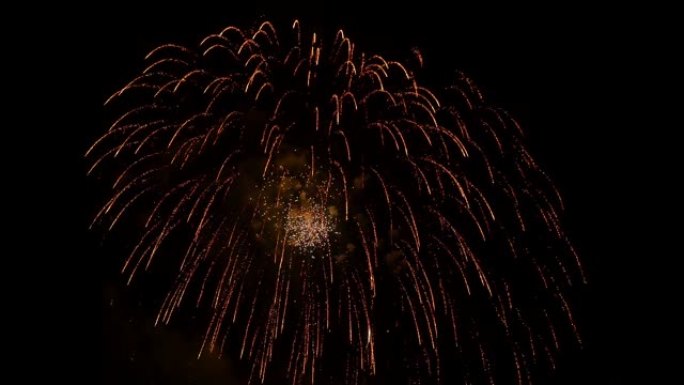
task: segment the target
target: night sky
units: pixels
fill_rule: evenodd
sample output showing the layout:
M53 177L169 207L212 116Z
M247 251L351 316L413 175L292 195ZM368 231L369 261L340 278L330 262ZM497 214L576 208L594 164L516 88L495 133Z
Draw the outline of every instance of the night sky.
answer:
M258 9L240 10L227 6L196 6L192 3L182 7L166 6L163 13L108 4L78 30L97 36L97 43L83 46L72 33L68 46L80 54L73 66L82 66L83 102L70 111L78 117L71 146L75 153L74 185L80 198L71 214L79 227L78 247L73 260L82 273L74 281L75 305L84 316L76 318L77 332L84 334L81 354L92 360L95 378L88 376L91 384L231 384L239 368L232 362L211 357L195 360L204 323L152 327L163 291L138 279L128 288L119 271L127 245L103 240L102 232L86 230L102 199L101 184L85 175L87 168L81 154L108 125L101 103L142 68L144 55L158 45L171 42L194 46L203 37L228 25L244 25L261 16L285 24L294 18L329 32L342 28L366 51L378 52L388 57L403 55L419 46L429 67L441 74L458 68L474 79L491 102L508 110L523 124L531 152L559 188L566 202L565 226L587 268L589 284L574 291L572 297L585 348L568 347L558 359L559 369L548 381L548 385L575 384L619 385L659 375L659 352L654 341L663 297L652 296L654 278L664 254L653 235L659 230L650 197L660 180L654 147L666 128L652 114L644 112L653 102L650 82L645 57L655 57L659 39L647 40L640 27L614 10L579 7L571 9L472 9L458 6L452 11L414 4L383 13L354 7L271 7L261 4Z

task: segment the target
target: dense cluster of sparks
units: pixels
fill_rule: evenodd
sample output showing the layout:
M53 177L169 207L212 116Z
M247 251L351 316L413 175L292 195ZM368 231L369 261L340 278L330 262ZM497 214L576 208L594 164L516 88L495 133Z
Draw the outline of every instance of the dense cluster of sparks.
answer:
M286 228L285 230L290 244L298 248L303 249L315 250L327 244L328 237L334 230L326 208L316 205L308 207L300 208L294 207L288 210Z
M202 40L197 50L170 44L151 51L144 71L118 91L105 103L122 114L86 154L94 161L90 171L113 176L113 193L94 220L110 229L126 220L139 237L122 269L130 278L158 263L180 259L174 284L161 307L157 322L167 324L183 303L209 307L211 315L200 352L229 350L252 362L249 381L264 382L276 361L294 385L342 375L349 384L378 372L381 333L400 333L407 342L405 361L417 377L437 380L457 361L468 381L495 382L494 354L486 342L496 337L509 342L510 371L519 383L528 382L540 360L553 366L563 324L576 328L564 290L583 273L559 222L560 197L523 145L521 128L505 111L488 105L472 80L460 74L451 83L429 88L419 80L423 59L417 49L406 63L362 53L341 30L328 41L304 32L296 20L290 33L280 35L269 21L247 30L231 26ZM343 356L345 364L336 367L325 358Z

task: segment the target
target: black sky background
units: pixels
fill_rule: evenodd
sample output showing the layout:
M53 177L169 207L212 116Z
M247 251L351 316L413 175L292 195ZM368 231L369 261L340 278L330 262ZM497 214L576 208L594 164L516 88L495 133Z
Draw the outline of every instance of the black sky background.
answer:
M246 24L263 15L282 24L299 17L304 23L335 32L340 27L365 50L389 56L405 56L413 46L421 48L428 67L447 75L450 68L465 71L483 90L487 99L516 115L526 131L531 152L560 188L566 203L565 224L588 270L589 283L573 296L584 341L583 349L570 348L560 358L559 369L548 385L657 383L665 361L660 345L671 333L660 331L666 300L657 288L665 260L676 254L663 248L658 197L663 187L665 160L659 150L672 127L659 121L661 101L654 87L663 40L660 33L647 26L659 21L633 8L627 17L622 10L585 6L551 9L498 8L454 6L452 10L415 3L378 10L348 6L301 6L256 4L244 11L228 4L209 6L192 3L143 11L140 6L105 5L73 25L62 51L76 75L65 86L77 87L81 98L70 101L66 113L73 138L64 150L73 155L74 166L62 182L75 192L68 218L76 223L76 245L67 261L69 273L64 314L53 315L71 326L61 345L81 352L66 365L75 377L85 377L91 383L114 384L231 384L234 369L228 360L194 359L199 336L177 327L152 328L158 297L148 293L141 295L141 286L125 287L123 277L117 274L121 260L108 242L101 246L101 233L86 231L101 199L97 182L85 177L86 164L81 155L106 126L102 104L107 97L142 68L144 54L167 41L190 45L230 24ZM78 38L83 33L96 36L94 44ZM59 348L49 357L60 357Z

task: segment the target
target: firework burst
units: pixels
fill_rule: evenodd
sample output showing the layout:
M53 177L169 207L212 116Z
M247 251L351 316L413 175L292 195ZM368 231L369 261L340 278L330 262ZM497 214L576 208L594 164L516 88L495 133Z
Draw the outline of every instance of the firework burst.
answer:
M158 47L147 55L148 67L105 102L121 115L87 153L93 164L90 172L112 177L113 193L93 222L111 230L121 223L137 230L138 238L122 267L129 280L155 264L177 263L177 276L160 309L157 323L168 323L185 302L211 311L200 353L230 350L250 363L249 382L264 382L277 361L293 384L343 377L348 384L377 375L389 339L403 337L407 375L438 380L455 365L470 382L495 383L495 362L520 383L528 383L539 361L553 366L561 327L576 330L564 289L582 276L581 267L559 223L560 196L525 148L521 128L505 111L487 104L472 80L460 74L448 83L429 87L420 80L423 58L416 49L408 63L362 53L342 31L324 41L315 33L305 33L296 20L286 33L279 33L269 21L247 30L231 26L204 39L195 49L170 44ZM509 354L495 357L489 340L506 340ZM345 364L329 364L341 351Z

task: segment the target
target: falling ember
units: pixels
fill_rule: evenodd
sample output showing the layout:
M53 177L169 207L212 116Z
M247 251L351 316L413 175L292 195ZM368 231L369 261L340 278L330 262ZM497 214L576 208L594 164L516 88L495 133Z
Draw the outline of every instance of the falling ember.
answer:
M415 48L405 62L363 52L342 30L331 36L305 31L297 20L281 34L268 20L251 28L228 27L203 39L196 48L165 44L148 53L145 69L104 103L118 117L85 154L92 163L89 173L111 180L112 192L92 222L108 231L122 231L134 241L122 269L128 282L160 264L176 274L158 312L157 324L169 324L182 306L196 306L210 314L199 354L228 353L249 363L249 384L287 379L290 384L364 383L389 367L409 381L435 385L456 375L466 383L492 383L500 370L519 383L529 383L540 367L555 367L558 351L570 336L580 342L567 292L572 283L584 280L582 268L561 224L562 201L554 186L527 150L521 127L507 112L488 103L473 81L461 73L442 83L428 83L422 74L430 68L429 58ZM391 348L396 340L403 343L401 350ZM507 341L502 349L491 341Z

